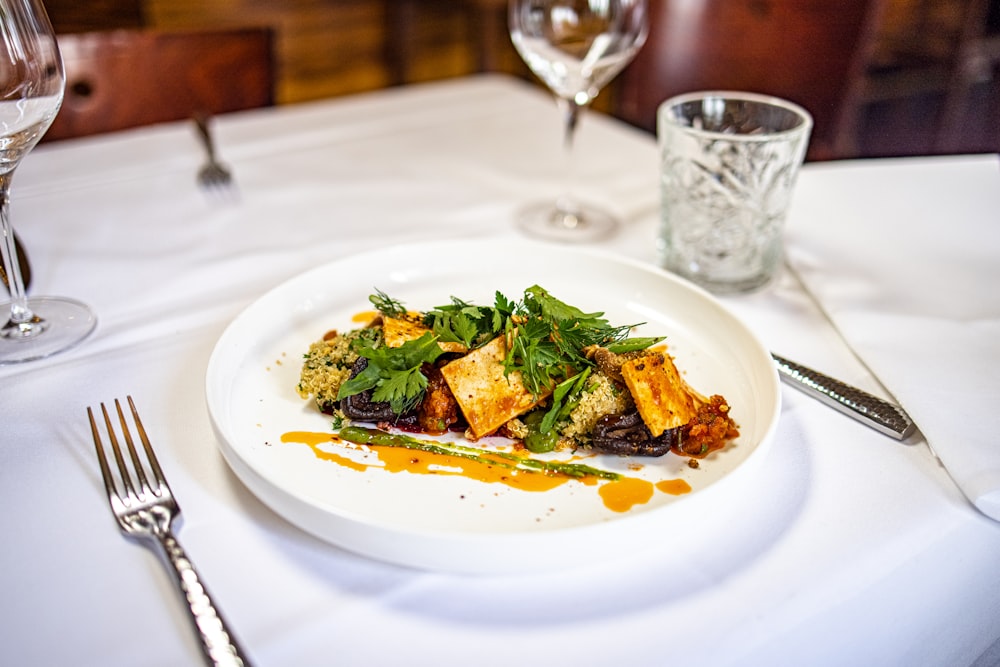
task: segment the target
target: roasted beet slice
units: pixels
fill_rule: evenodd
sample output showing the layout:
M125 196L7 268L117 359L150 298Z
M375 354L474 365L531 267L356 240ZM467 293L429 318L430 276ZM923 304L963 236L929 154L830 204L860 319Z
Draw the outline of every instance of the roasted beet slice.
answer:
M351 420L370 422L395 421L397 417L391 408L389 402L375 402L371 401L372 390L365 391L342 399L340 407L342 412ZM351 379L363 371L368 365L368 360L364 357L359 357L352 366L351 373Z
M593 433L593 448L601 452L619 455L663 456L679 441L682 427L668 430L654 439L637 411L601 417L595 425Z

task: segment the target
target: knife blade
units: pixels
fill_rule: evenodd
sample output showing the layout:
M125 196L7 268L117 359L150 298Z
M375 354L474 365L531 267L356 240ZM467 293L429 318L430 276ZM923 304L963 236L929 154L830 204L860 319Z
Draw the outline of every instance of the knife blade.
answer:
M817 371L771 353L782 379L794 387L868 426L884 434L902 441L916 429L915 424L902 407L835 379Z

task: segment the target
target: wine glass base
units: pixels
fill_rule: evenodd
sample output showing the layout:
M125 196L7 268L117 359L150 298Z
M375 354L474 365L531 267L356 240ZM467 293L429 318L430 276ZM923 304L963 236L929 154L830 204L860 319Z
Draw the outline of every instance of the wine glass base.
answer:
M35 316L29 324L20 325L9 321L0 328L0 365L9 365L41 359L69 349L84 340L96 327L96 317L90 308L81 302L61 297L32 297L26 303ZM0 304L0 312L10 312L10 303Z
M572 212L559 207L552 203L541 203L527 207L519 212L516 219L518 227L528 235L545 240L567 243L584 243L600 240L609 236L616 230L618 223L609 213L589 205L576 205Z

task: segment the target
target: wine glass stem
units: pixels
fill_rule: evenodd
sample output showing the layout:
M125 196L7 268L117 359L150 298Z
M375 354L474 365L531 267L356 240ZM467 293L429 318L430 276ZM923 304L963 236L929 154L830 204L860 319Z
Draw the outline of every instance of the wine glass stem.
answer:
M558 213L561 217L564 225L568 227L575 227L579 222L579 209L572 194L575 178L575 161L573 153L577 125L584 107L571 99L559 97L558 102L564 117L564 154L566 162L566 167L563 172L567 182L563 193L557 201L556 206Z
M8 277L8 285L11 296L10 316L8 322L2 326L2 334L7 337L20 338L34 337L44 329L43 322L35 316L28 305L24 284L9 214L9 192L13 170L0 174L0 242L0 254L2 254L3 267Z

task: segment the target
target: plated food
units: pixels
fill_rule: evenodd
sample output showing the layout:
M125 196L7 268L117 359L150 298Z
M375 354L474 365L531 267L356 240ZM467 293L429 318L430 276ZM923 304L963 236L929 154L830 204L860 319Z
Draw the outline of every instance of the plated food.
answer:
M493 238L404 244L351 254L307 270L262 294L232 321L217 341L206 374L206 401L220 451L241 483L276 514L315 536L350 551L406 566L467 573L529 572L621 557L652 546L699 540L713 525L724 531L729 510L757 488L780 415L780 385L771 355L751 330L712 296L647 263L596 250ZM627 332L631 336L668 337L650 347L670 354L683 380L696 390L724 395L741 435L691 468L689 456L621 456L587 451L535 453L495 436L468 442L460 430L437 436L376 429L377 423L360 422L331 431L332 418L296 394L304 354L329 328L364 328L374 313L356 321L375 285L412 307L432 307L458 292L475 303L493 305L496 292L520 296L529 285L539 285L587 312L604 310L609 323L646 323ZM495 478L537 485L533 489L479 481L478 474L451 474L479 466L474 459L447 455L447 466L426 451L344 441L339 436L353 429L374 438L420 439L485 460ZM508 464L533 465L538 461L590 466L608 476L564 479L554 474L509 475ZM413 474L413 459L420 459L426 474Z
M369 423L379 427L435 435L460 430L470 442L496 435L508 438L530 452L581 451L631 456L663 456L670 452L699 460L740 435L727 400L720 394L706 395L690 386L676 366L663 337L633 337L637 323L611 325L601 312L586 313L535 284L514 300L498 291L491 305L477 305L452 296L448 304L413 312L401 302L378 290L368 298L375 309L364 326L344 331L329 331L308 348L296 389L302 398L313 400L319 410L333 417L335 430L353 423ZM349 429L341 433L356 440L363 435Z

